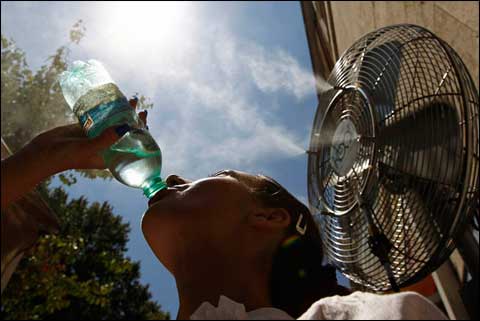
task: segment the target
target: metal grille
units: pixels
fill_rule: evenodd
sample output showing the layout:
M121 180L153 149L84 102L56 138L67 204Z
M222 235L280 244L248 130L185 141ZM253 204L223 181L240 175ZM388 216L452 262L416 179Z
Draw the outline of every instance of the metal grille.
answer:
M466 224L478 199L479 141L478 92L464 64L451 47L426 29L413 25L397 25L380 29L363 37L344 53L336 64L328 80L333 88L322 95L312 131L309 154L309 202L319 224L328 257L348 278L375 291L385 291L415 283L436 269L448 258L455 246L455 240Z

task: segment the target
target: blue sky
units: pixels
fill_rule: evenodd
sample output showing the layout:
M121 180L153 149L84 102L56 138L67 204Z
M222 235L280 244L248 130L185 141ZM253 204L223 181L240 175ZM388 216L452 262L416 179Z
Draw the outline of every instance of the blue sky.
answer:
M2 34L13 38L19 47L25 50L29 65L35 70L60 46L68 42L68 32L77 19L82 19L87 30L80 44L71 46L70 60L95 58L103 62L126 96L138 92L150 98L154 105L148 117L150 131L161 147L164 157L163 176L174 173L195 180L223 168L229 168L272 176L302 201L307 203L307 158L304 152L308 145L309 137L317 102L310 59L299 2L259 2L149 3L51 2L2 2L1 24ZM142 282L149 284L155 300L175 317L178 307L178 299L173 278L154 257L141 234L140 219L147 207L146 200L140 191L122 185L116 181L105 182L81 179L67 191L73 197L84 195L91 201L107 201L114 207L114 213L122 216L132 227L128 254L132 259L141 261Z

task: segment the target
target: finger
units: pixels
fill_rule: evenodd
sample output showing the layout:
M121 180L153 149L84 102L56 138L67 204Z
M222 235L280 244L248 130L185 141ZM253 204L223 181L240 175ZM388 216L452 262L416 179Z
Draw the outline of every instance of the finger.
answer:
M143 110L145 111L140 112L138 115L141 120L142 120L146 127L147 123L147 116L148 114L147 110Z
M65 130L65 135L67 135L73 137L85 137L86 135L84 130L80 124L79 123L75 123L75 124L68 125L61 128Z
M83 129L79 123L74 123L76 124L71 124L57 127L51 130L43 132L43 134L47 134L48 133L55 136L56 137L84 137L86 136L83 130Z
M129 102L130 106L134 109L136 109L138 102L138 97L135 96L129 100Z

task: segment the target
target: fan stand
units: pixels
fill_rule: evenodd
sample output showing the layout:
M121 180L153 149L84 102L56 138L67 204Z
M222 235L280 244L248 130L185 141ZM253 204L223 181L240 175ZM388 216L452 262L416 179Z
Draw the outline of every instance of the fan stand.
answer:
M385 235L385 234L379 232L377 227L371 221L370 215L366 214L366 217L370 219L368 228L370 236L369 237L369 244L371 248L374 255L378 257L386 272L391 285L394 292L399 292L400 290L395 280L388 255L389 252L392 247L391 243ZM368 211L364 209L364 214Z
M368 225L369 236L368 243L374 255L377 256L380 262L384 268L386 272L391 285L394 292L400 292L400 289L395 279L394 275L388 255L392 247L391 243L384 233L381 233L376 226L373 221L372 215L372 211L370 207L367 203L363 202L357 194L357 201L360 207L365 215Z

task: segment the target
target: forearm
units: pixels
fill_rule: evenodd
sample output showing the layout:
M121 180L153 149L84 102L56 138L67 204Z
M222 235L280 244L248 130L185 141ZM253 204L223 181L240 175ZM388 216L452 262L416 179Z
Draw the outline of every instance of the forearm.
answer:
M52 155L48 150L32 141L15 154L1 161L1 206L2 212L10 204L18 200L24 195L35 188L41 182L57 172L62 171L54 165L57 163L53 160Z

